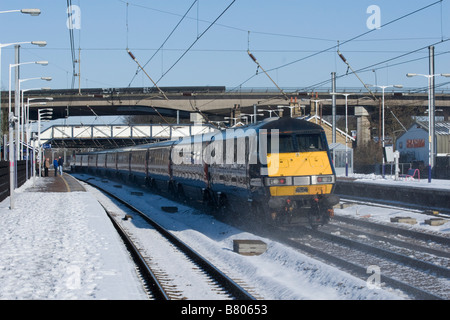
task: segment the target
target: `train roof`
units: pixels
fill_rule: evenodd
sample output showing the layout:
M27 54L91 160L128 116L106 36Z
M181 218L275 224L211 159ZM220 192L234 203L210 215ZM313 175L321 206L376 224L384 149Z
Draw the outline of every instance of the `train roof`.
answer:
M304 132L307 133L317 133L325 131L320 125L307 121L303 119L286 117L277 118L276 116L250 125L240 127L228 128L226 129L236 130L234 137L245 136L250 134L248 131L252 130L251 134L256 134L261 129L271 130L272 129L278 129L280 133ZM140 145L132 146L121 148L96 151L87 153L88 154L92 154L116 152L125 152L133 150L139 150L151 148L167 147L172 145L190 141L195 143L194 136L188 136L179 139ZM202 135L202 139L207 141L212 139L212 137L226 134L227 130L223 130L221 131L211 132Z
M302 119L286 117L279 118L274 118L277 120L271 121L266 121L268 122L262 121L260 124L259 129L268 129L266 130L275 129L279 129L281 134L283 132L306 131L315 131L320 132L325 130L319 125Z

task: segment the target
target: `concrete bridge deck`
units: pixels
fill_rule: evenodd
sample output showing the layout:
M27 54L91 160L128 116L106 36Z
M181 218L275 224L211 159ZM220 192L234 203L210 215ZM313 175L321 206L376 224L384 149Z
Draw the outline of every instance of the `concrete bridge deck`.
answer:
M237 108L243 113L253 113L254 105L262 109L270 107L275 108L280 105L289 106L292 100L307 110L314 107L313 100L317 97L321 100L331 99L332 96L329 91L315 92L306 92L299 89L286 90L284 95L276 89L243 89L230 91L224 87L219 86L215 87L176 87L162 88L169 100L167 100L159 94L155 88L139 88L81 89L81 94L76 90L64 90L30 91L25 94L29 97L52 97L53 101L47 101L45 108L53 108L53 119L66 118L71 116L140 115L157 114L156 110L164 117L178 117L182 119L189 119L190 113L200 110L213 120L222 120L224 116L229 116L232 111ZM397 89L393 91L385 91L385 99L386 105L395 106L428 106L428 93L415 89ZM377 108L380 101L374 101L367 91L363 88L346 88L337 92L354 93L348 97L349 114L353 114L354 106L361 106ZM442 109L447 119L450 112L450 93L445 90L436 90L436 108ZM345 104L345 98L341 95L336 95L337 114L344 114ZM331 101L321 101L324 116L331 113ZM2 109L8 107L8 92L2 92ZM30 108L30 119L37 119L37 106ZM381 92L379 91L374 94L381 99Z

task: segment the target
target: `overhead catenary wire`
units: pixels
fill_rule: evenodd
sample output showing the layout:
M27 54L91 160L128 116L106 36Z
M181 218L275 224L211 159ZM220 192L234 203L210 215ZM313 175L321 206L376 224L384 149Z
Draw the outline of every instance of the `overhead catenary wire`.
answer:
M311 54L307 56L287 63L267 70L268 72L280 69L297 63L313 57L323 53L338 49L338 47L349 43L369 34L376 31L378 29L371 29L367 31L348 39L343 41L338 44L328 47L324 49ZM438 4L444 0L437 0L437 1L405 14L399 17L389 21L381 25L380 28L382 28L404 19L410 16L427 9Z
M197 37L193 42L185 51L172 65L165 73L163 73L156 83L157 83L174 67L190 50L197 42L197 41L201 39L204 34L216 23L235 2L237 0L233 0L220 14L201 34L197 36Z
M368 86L359 76L354 70L349 63L345 58L338 48L337 53L338 55L341 59L348 67L352 72L358 79L368 91L375 101L377 98L373 92L372 92Z
M170 100L168 98L162 89L158 87L156 83L154 81L148 74L145 70L141 65L134 55L133 55L129 49L127 49L127 51L130 57L135 61L138 66L146 75L151 81L158 90L163 96L166 100Z
M72 1L70 0L66 0L67 6L68 23L69 35L69 40L71 49L71 53L72 73L72 80L71 89L73 89L75 85L76 65L75 67L76 56L75 49L74 36L73 29L74 29L73 25L71 9L72 7Z
M164 97L167 100L169 100L166 95L156 84L153 80L142 67L138 61L128 48L127 51L129 55L137 64L144 72L147 76L152 82L158 90ZM159 110L152 105L151 106L161 119L169 125L171 124L167 121L167 119L158 111Z
M251 52L248 50L247 52L251 59L257 64L258 68L260 68L272 82L278 89L283 95L287 101L289 98L286 94L276 83L269 75L265 70L260 64Z
M282 37L294 38L310 40L322 41L331 42L335 42L335 40L326 38L322 38L309 36L299 35L287 34L277 33L262 31L253 30L252 33L271 36ZM167 11L143 5L130 2L125 2L125 0L117 0L123 3L128 3L133 6L140 8L170 15L177 16L181 17L183 15L176 13ZM225 28L229 29L243 32L247 33L249 30L233 26L227 25L219 23L215 23L215 25ZM212 23L209 20L199 19L197 14L197 18L187 17L186 19L196 20L197 24L198 22L207 23Z
M308 59L318 55L326 52L330 52L338 49L340 45L347 44L377 30L378 29L372 29L362 33L346 40L340 43L315 52L307 56L287 63L267 70L269 72L277 70L294 64ZM439 0L430 4L410 12L399 17L389 21L381 26L381 28L389 25L399 21L405 18L427 9L437 4L442 2L444 0ZM246 83L259 74L254 74L242 82L238 85L234 87L233 91L234 90L241 87ZM331 80L327 80L320 83L327 83ZM446 39L445 41L450 40L450 39ZM407 54L401 55L403 56Z
M378 99L373 92L372 92L368 86L358 75L353 69L349 63L338 49L337 52L337 53L341 59L348 67L353 73L360 81L363 85L369 92L373 98L374 100L378 100L381 105L381 101L379 97ZM405 127L394 113L389 107L387 107L388 109L396 120L401 125L405 132L407 131Z
M130 87L135 78L138 74L140 69L142 71L155 56L164 46L170 38L180 25L192 8L198 0L194 0L194 1L179 21L166 38L161 45L154 53L150 58L143 66L142 68L138 68L135 74L131 80L128 86L129 87ZM128 29L128 7L129 3L127 1L127 31ZM127 41L127 50L128 48L128 39Z
M354 71L359 73L382 69L386 68L386 63L399 59L426 49L431 45L433 46L438 45L445 42L450 41L450 38L423 46L417 49L412 50L397 56L383 60L367 66L360 68ZM329 79L316 83L305 88L306 89L313 88L324 85L328 84L332 80ZM398 65L407 63L412 62L423 59L428 59L428 55L423 57L401 62L394 64L388 66L391 67ZM441 52L435 55L450 54L450 51L444 51L446 52ZM350 75L348 74L341 75L337 75L337 79Z

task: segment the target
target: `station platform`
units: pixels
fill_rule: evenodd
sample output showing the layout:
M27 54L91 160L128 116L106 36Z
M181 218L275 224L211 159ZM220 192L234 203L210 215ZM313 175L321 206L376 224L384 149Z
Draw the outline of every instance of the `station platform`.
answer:
M361 198L380 199L388 201L397 202L424 207L430 209L443 210L447 211L450 206L450 180L433 180L431 184L424 180L411 179L413 180L404 179L396 181L391 177L385 179L377 178L350 178L338 177L336 183L336 193L342 196L348 196Z
M74 178L68 174L64 173L62 175L43 177L41 179L45 180L46 183L41 183L32 187L26 190L29 192L75 192L79 191L82 192L86 191L84 187Z
M0 300L92 300L149 299L137 274L135 266L118 234L97 198L95 193L91 192L69 174L65 173L61 176L55 176L31 178L15 191L13 205L9 196L0 203Z

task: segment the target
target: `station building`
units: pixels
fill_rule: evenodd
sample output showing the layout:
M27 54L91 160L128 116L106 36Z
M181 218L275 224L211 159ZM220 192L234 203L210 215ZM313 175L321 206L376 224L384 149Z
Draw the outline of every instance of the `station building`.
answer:
M429 149L428 126L428 121L415 120L417 121L404 133L396 140L396 148L400 153L400 163L414 163L425 166L428 166L429 162ZM450 178L450 121L435 121L435 144L437 156L436 159L436 172L435 174L437 178Z

